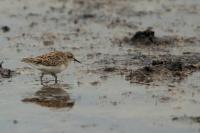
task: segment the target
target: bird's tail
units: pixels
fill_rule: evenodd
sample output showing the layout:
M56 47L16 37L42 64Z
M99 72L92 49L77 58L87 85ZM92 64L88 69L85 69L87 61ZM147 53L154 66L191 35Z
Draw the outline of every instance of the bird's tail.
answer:
M33 58L24 58L20 61L27 63L31 63L33 60Z

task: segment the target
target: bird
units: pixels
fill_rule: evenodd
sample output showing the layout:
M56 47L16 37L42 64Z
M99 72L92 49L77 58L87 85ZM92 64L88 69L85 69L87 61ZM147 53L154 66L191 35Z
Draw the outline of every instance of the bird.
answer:
M40 79L42 86L43 84L43 79L44 75L52 75L55 79L55 84L57 84L57 74L65 70L69 65L71 61L82 63L78 60L77 60L71 52L53 51L39 56L33 57L23 58L21 61L28 64L34 68L35 68L41 71L41 74Z

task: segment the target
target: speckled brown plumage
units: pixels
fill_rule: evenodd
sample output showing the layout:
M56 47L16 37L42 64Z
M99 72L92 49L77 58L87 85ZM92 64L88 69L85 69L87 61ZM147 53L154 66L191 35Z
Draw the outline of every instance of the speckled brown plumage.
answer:
M67 62L68 58L66 53L59 51L54 51L56 52L52 52L39 56L38 56L34 58L23 58L22 61L26 63L40 64L46 66L55 66L59 65L64 64Z
M72 53L68 52L54 51L56 52L51 52L43 55L32 58L23 58L22 61L23 62L27 63L32 66L41 71L42 72L40 77L41 83L42 84L43 84L43 80L42 80L44 75L46 74L50 74L55 77L55 83L57 83L57 78L56 74L61 72L65 70L68 66L71 61L75 61L80 63L81 62L76 59L75 59Z

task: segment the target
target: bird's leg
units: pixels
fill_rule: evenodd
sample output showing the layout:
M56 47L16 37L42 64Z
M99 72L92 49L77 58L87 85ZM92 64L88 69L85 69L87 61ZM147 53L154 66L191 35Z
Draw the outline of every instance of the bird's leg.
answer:
M43 81L44 73L41 73L40 79L41 83L41 85L43 85Z
M57 75L54 73L52 73L52 75L55 79L55 84L57 84Z

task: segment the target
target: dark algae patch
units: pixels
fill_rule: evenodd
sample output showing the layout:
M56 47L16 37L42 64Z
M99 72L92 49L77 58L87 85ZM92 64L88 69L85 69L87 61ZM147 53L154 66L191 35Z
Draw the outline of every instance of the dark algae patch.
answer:
M67 107L68 108L72 108L74 105L74 101L72 100L71 99L69 95L66 91L61 88L49 86L45 86L43 87L38 91L34 94L34 97L28 98L23 99L22 101L24 102L28 102L35 103L41 106L55 108L63 108Z

